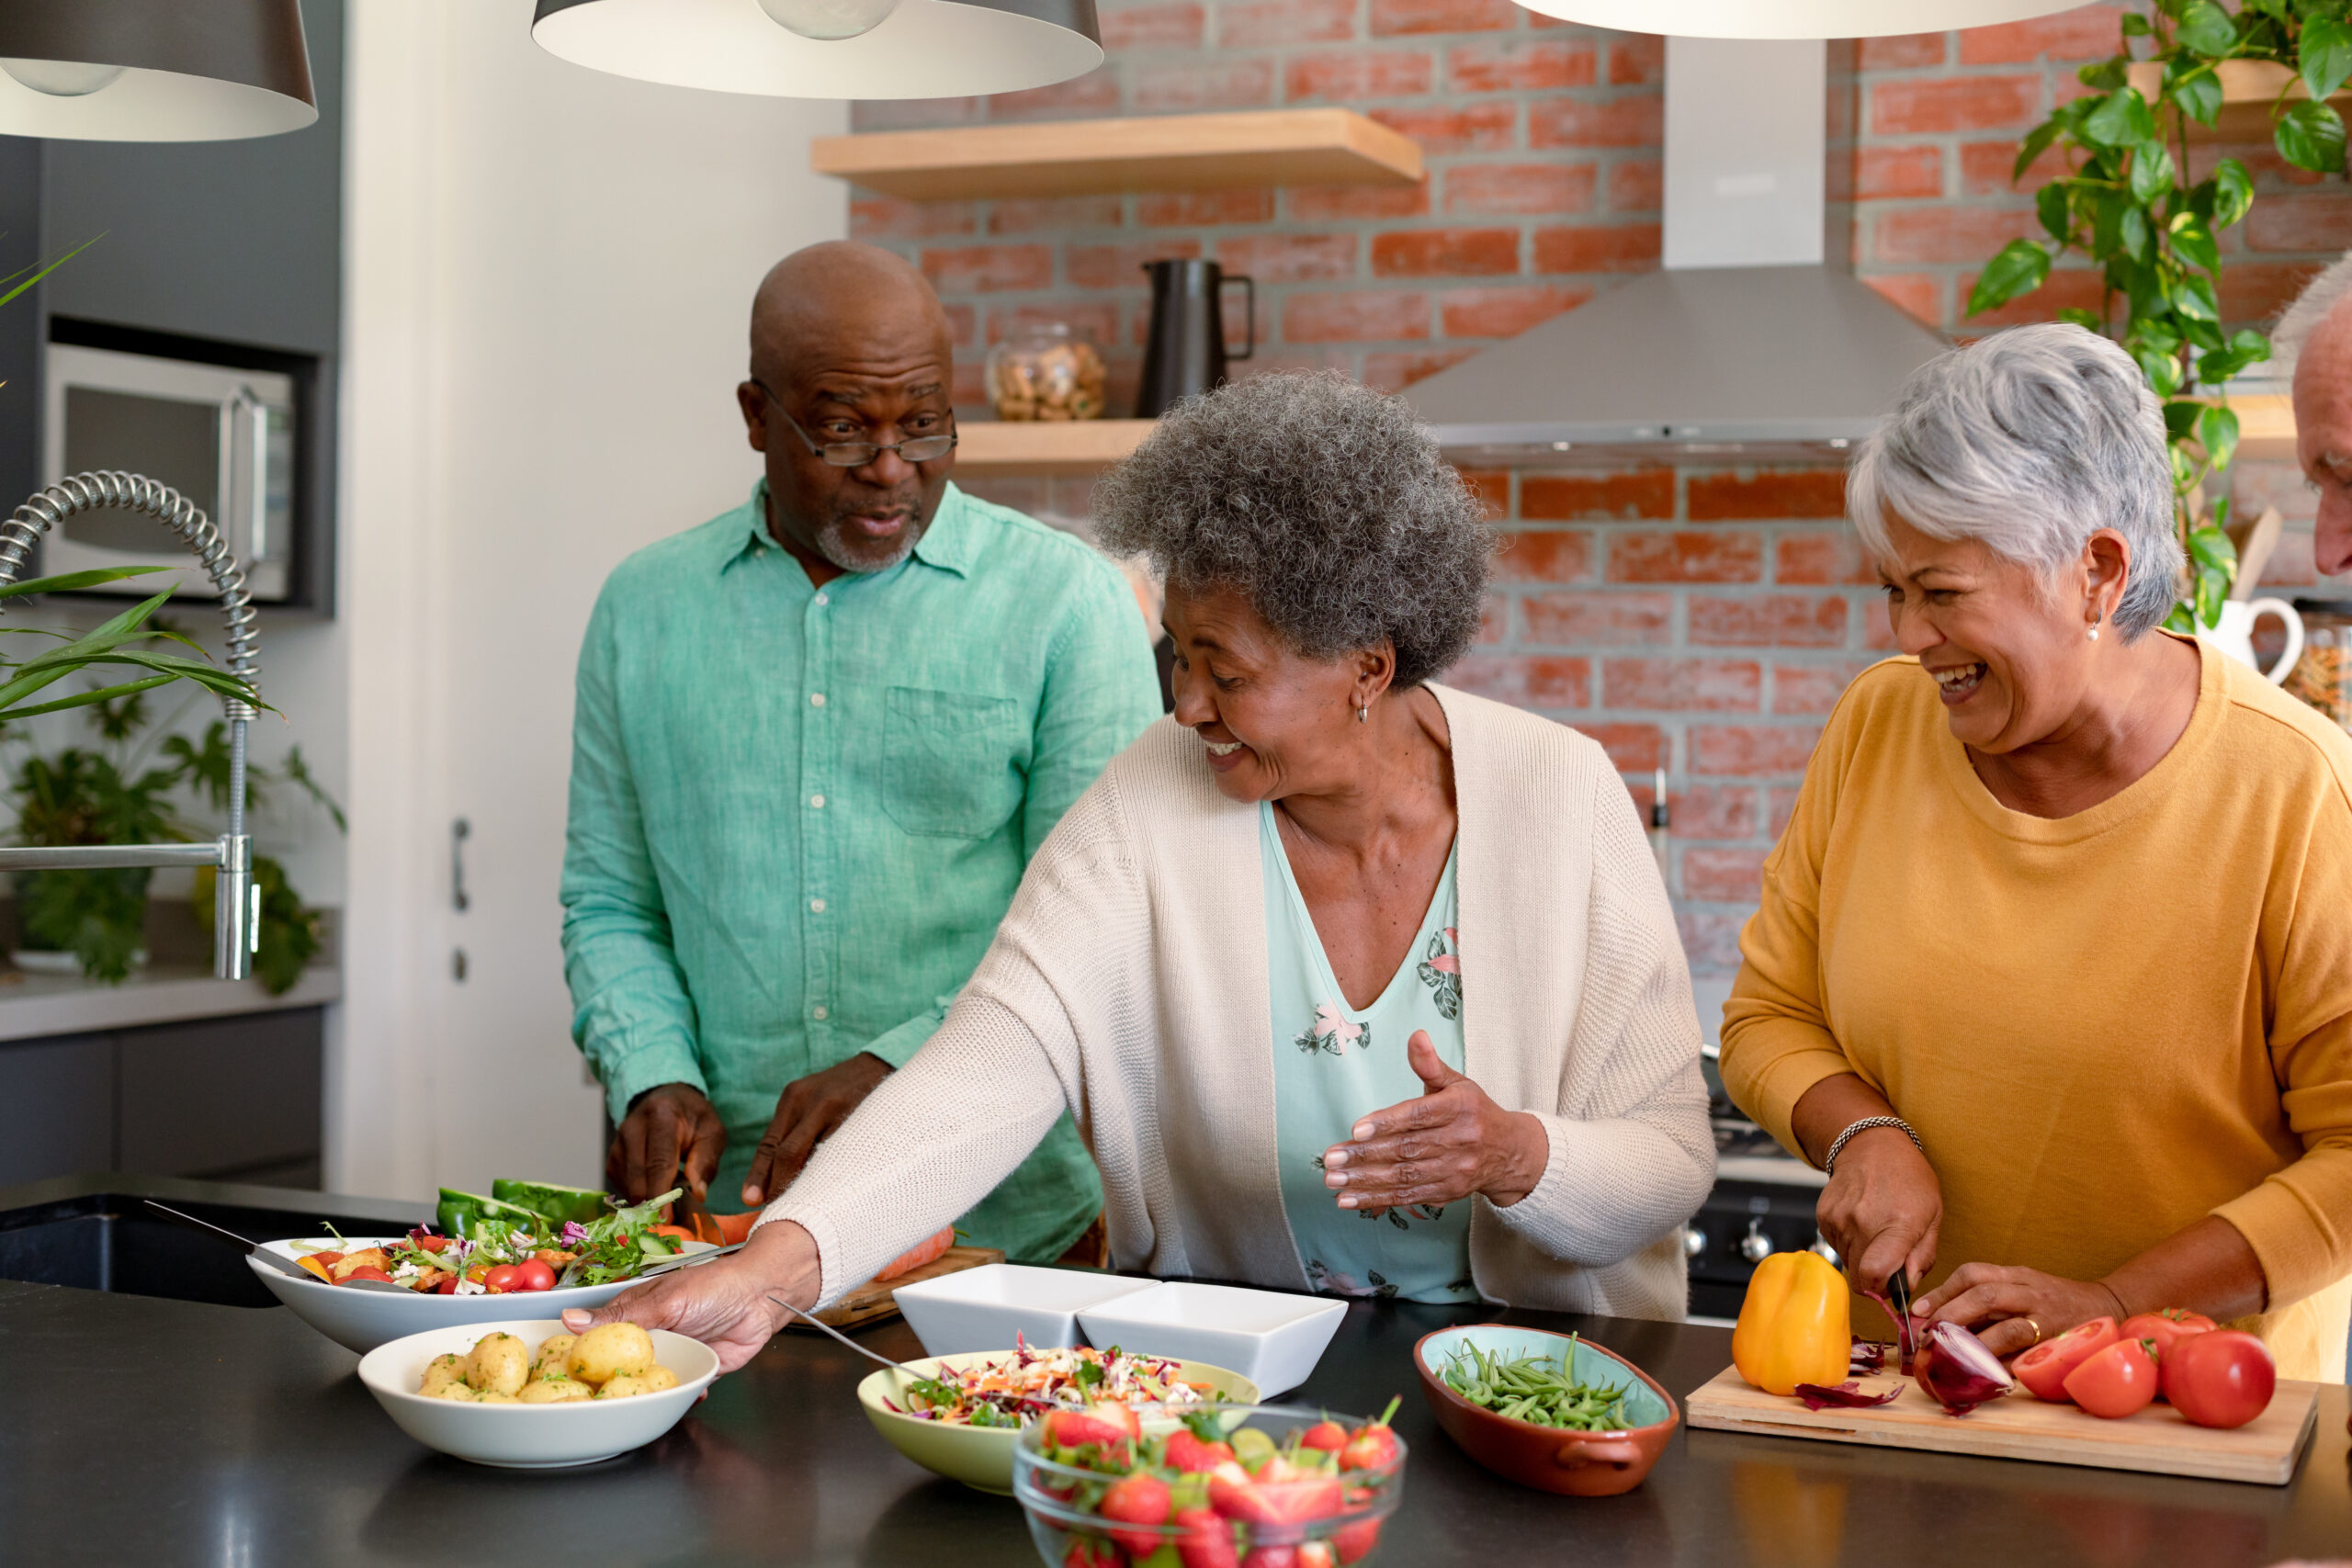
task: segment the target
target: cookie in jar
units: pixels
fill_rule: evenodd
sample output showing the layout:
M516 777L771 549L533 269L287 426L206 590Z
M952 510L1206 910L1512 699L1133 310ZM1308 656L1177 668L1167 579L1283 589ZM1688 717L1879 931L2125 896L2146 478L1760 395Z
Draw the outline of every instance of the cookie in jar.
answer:
M1062 321L1018 329L991 350L984 366L987 394L999 420L1023 422L1063 422L1098 418L1104 412L1105 365L1089 332Z

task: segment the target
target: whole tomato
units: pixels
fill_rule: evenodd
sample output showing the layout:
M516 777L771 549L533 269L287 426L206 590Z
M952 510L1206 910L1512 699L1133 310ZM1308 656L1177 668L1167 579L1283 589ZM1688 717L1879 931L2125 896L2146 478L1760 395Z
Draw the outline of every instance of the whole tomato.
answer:
M2164 1360L2161 1379L2166 1396L2184 1417L2196 1425L2224 1429L2242 1427L2261 1415L2272 1399L2276 1384L2275 1365L2265 1345L2256 1337L2242 1332L2218 1329L2183 1338Z
M2086 1359L2064 1380L2064 1392L2086 1412L2106 1418L2119 1418L2135 1414L2154 1401L2159 1385L2158 1364L2148 1343L2140 1340L2121 1339Z
M551 1266L540 1258L533 1258L514 1266L514 1280L511 1289L526 1292L540 1292L551 1290L555 1285L556 1274Z
M482 1281L488 1293L503 1293L514 1290L519 1269L513 1265L500 1265L490 1269Z
M2120 1337L2146 1339L2154 1342L2160 1367L2167 1360L2175 1345L2191 1336L2211 1331L2217 1326L2213 1319L2201 1314L2177 1308L2161 1312L2136 1314L2120 1325Z
M2120 1337L2118 1325L2112 1316L2088 1320L2057 1337L2039 1343L2017 1357L2010 1370L2037 1398L2051 1402L2070 1402L2064 1388L2065 1379L2086 1360L2115 1343Z
M362 1266L354 1269L343 1275L338 1282L346 1284L357 1280L365 1280L391 1283L390 1275L383 1269L371 1266Z

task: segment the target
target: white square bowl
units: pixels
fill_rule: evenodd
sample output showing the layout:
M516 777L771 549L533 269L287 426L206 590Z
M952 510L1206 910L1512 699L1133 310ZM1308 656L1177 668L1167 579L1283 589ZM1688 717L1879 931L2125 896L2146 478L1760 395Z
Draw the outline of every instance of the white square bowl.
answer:
M1091 1344L1182 1359L1204 1361L1236 1371L1256 1382L1268 1399L1296 1387L1311 1374L1346 1313L1345 1301L1216 1285L1170 1282L1078 1312L1079 1323Z
M1157 1288L1157 1281L1081 1270L995 1263L897 1288L892 1296L931 1357L1012 1349L1019 1335L1034 1348L1070 1348L1080 1343L1079 1312L1119 1297Z

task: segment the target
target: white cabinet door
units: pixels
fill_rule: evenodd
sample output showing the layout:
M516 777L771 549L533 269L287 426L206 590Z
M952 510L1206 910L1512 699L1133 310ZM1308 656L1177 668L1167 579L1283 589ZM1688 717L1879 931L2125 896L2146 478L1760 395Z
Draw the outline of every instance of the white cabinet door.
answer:
M594 73L556 61L532 44L515 9L460 0L354 0L352 17L344 570L352 665L351 835L345 992L329 1077L329 1185L339 1190L412 1197L510 1175L590 1184L601 1172L599 1099L570 1039L558 907L574 664L582 627L605 576L627 553L738 503L759 471L735 411L751 295L765 269L788 251L845 232L846 188L808 172L808 140L845 129L844 105L679 91ZM466 818L466 910L453 908L451 823Z

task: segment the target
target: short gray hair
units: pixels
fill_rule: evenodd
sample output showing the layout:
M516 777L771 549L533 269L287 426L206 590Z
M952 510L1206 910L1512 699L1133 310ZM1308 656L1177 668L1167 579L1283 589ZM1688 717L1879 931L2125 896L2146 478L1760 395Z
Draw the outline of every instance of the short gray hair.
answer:
M2313 333L2352 293L2352 253L2348 253L2312 278L2281 316L2271 335L2274 357L2290 369Z
M2052 571L2077 558L2094 530L2112 527L2131 544L2130 572L2113 622L2128 640L2164 622L2176 601L2184 556L2176 530L2170 457L2161 407L2138 364L2120 346L2077 325L2045 323L2010 328L1933 358L1906 379L1894 410L1861 446L1848 480L1848 513L1869 550L1889 554L1888 513L1934 538L1975 538L2004 558Z
M1146 553L1169 581L1193 590L1219 585L1238 591L1292 648L1311 658L1333 658L1390 640L1396 650L1395 687L1417 686L1455 662L1477 634L1493 541L1479 501L1401 402L1333 372L1266 374L1189 398L1169 412L1137 450L1096 484L1093 499L1103 545L1115 554Z

